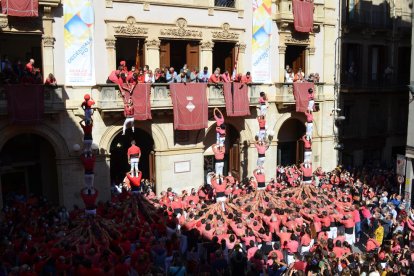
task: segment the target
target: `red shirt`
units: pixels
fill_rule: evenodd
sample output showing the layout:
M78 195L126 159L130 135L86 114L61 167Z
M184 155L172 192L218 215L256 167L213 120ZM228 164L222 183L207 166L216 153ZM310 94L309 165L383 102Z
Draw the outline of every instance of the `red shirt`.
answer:
M27 63L25 67L27 72L34 74L32 73L34 73L34 69L33 65L29 62L30 63Z
M95 193L90 195L82 193L81 192L81 196L84 202L86 210L87 209L94 209L96 207L95 204L96 200L98 196L98 192L99 191L95 190Z
M209 82L213 83L217 83L221 81L221 76L219 76L221 75L217 76L214 74L212 74L209 79Z
M301 168L303 172L303 175L306 177L312 177L312 166L309 166L307 169L302 163Z
M306 139L304 135L302 138L302 140L304 143L304 148L307 149L311 149L311 141Z
M138 157L141 153L140 148L138 146L134 145L132 145L128 150L127 154L128 158L138 158Z
M141 171L139 171L138 176L139 177L132 177L129 172L127 175L127 177L130 182L130 184L131 184L136 187L139 187L141 184L142 175Z
M256 173L258 172L254 172L254 175L258 183L259 182L265 182L265 174L261 173L261 174Z
M125 117L130 118L134 116L134 108L133 106L125 105L124 109L124 113Z
M263 145L255 144L256 149L257 147L258 154L265 154L266 150L267 150L267 146L265 145Z
M216 160L220 160L220 161L224 159L225 152L225 148L223 147L215 148L217 147L213 146L213 150L215 157Z
M93 172L95 164L96 158L96 156L86 157L82 154L81 156L81 160L83 164L85 171L92 172Z
M83 130L85 135L89 134L90 136L92 133L92 131L93 125L91 124L87 125L81 125L81 126Z
M252 81L251 77L249 77L246 75L242 77L241 80L242 83L251 83Z
M214 177L211 181L211 183L216 192L217 193L221 192L225 192L226 188L226 180L224 180L223 179L222 184L219 184L217 179L215 178Z

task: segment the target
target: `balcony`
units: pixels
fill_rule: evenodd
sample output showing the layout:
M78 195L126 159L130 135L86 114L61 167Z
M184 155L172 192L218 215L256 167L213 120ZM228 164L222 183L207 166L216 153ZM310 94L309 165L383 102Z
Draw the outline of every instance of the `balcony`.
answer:
M102 112L116 112L123 111L123 107L124 105L122 96L115 85L102 84L104 85L97 85L94 89L99 93L94 93L94 95L98 94L97 101L97 108ZM151 109L153 110L172 109L173 107L170 95L168 84L152 84L151 89L151 95L150 99L151 103ZM223 93L223 85L216 85L208 84L207 92L207 99L210 107L225 107L225 101ZM249 101L252 106L257 105L261 88L260 84L248 84Z
M65 110L64 95L64 90L63 86L44 86L44 114L53 114ZM7 98L6 93L4 87L0 87L0 115L8 115Z
M273 17L274 20L278 23L293 23L294 18L293 16L293 12L292 1L290 0L277 0L276 3L276 11ZM324 12L323 5L315 3L314 6L314 13L313 17L314 21L314 24L319 24L323 23L324 19Z
M275 83L277 93L276 91L275 102L277 103L287 105L294 105L295 101L293 93L293 84L291 83ZM315 95L315 100L316 102L320 102L324 100L325 99L324 94L324 83L314 83L315 87L314 91Z
M392 22L389 11L375 9L371 7L371 8L358 8L351 11L346 12L345 23L346 26L352 28L361 28L384 29L388 29L392 28Z

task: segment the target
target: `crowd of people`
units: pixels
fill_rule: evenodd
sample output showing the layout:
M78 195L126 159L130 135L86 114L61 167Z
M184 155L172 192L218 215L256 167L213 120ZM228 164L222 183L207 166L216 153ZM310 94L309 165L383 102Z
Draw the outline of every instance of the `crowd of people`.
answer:
M222 83L229 82L252 83L252 78L250 72L248 72L244 75L240 73L231 73L226 69L223 73L220 68L216 68L213 73L210 72L208 67L205 66L201 72L197 68L189 69L186 63L178 72L174 67L155 68L155 70L151 70L147 64L142 68L138 68L135 66L131 66L130 71L125 61L121 61L117 69L112 71L109 76L107 82L117 84L122 88L127 90L131 90L131 87L138 83L193 83L197 82L206 83Z
M311 73L307 75L303 72L302 68L299 67L296 73L293 70L290 66L291 65L286 65L284 72L285 73L284 78L285 83L302 82L311 82L318 83L320 82L320 78L319 73Z
M35 61L32 57L25 65L21 60L17 60L16 62L12 63L7 56L3 56L0 62L0 83L5 84L40 84L53 85L57 85L55 77L50 73L44 82L40 68L35 67Z
M345 170L339 167L326 173L320 167L313 173L313 184L301 184L302 170L295 166L282 167L278 166L276 177L266 184L266 190L258 190L254 177L240 181L232 176L226 176L226 207L224 212L216 201L217 195L211 185L206 184L194 190L175 192L171 188L157 196L147 187L146 192L131 194L126 186L107 203L99 202L96 207L96 216L87 215L77 207L70 211L52 205L45 198L16 196L8 201L2 211L0 230L0 275L346 275L410 275L414 274L413 253L414 210L406 208L406 203L396 192L395 174L390 170L366 169Z

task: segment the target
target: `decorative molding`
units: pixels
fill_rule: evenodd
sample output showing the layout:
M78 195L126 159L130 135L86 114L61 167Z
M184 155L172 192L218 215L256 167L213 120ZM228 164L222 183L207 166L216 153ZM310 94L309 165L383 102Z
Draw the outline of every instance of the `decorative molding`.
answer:
M116 39L107 38L106 40L105 38L106 48L109 49L115 49L116 45Z
M7 16L6 16L2 14L0 16L0 28L6 28L8 25L8 20Z
M240 43L236 44L236 48L237 46L239 50L239 53L245 53L245 52L247 45L244 43Z
M244 10L239 10L238 13L238 18L244 18Z
M184 37L201 38L202 36L202 32L197 30L191 30L187 29L187 23L186 19L182 18L178 18L176 22L176 26L179 28L171 28L161 29L160 34L161 32L161 36L179 37L186 38Z
M309 36L308 38L297 38L290 36L289 36L285 38L285 43L292 44L310 44L310 40Z
M222 30L221 32L217 32L213 31L212 34L213 39L217 39L232 40L238 40L239 34L230 32L230 26L228 23L224 23L222 26Z
M40 0L39 3L39 5L44 6L46 6L54 8L58 7L61 3L61 0Z
M148 50L149 49L159 50L160 46L160 40L156 39L150 39L152 40L147 40L146 39L145 44Z
M208 15L210 16L214 16L214 9L212 8L208 8Z
M44 48L45 47L54 47L55 39L54 37L50 36L42 36L42 40Z
M143 10L146 11L150 11L150 3L147 3L147 2L143 4Z
M204 41L202 42L201 42L200 46L203 52L204 51L212 51L214 46L214 42L208 41Z
M287 47L285 46L278 46L279 54L285 54L286 52Z
M138 26L134 17L133 16L129 16L126 20L126 26L125 24L116 26L114 26L115 33L118 34L130 35L134 36L138 36L147 35L148 33L148 28L142 28Z

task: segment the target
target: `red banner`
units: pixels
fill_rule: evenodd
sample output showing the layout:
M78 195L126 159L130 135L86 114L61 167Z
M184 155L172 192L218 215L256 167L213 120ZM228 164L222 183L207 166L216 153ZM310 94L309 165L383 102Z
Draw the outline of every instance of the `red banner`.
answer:
M293 92L296 104L296 111L299 112L306 112L308 108L309 98L309 93L308 91L311 87L314 92L314 83L312 82L307 82L299 83L301 82L297 82L293 83Z
M25 17L38 17L38 0L2 0L1 3L2 8L2 12L3 14L7 14L8 16Z
M17 85L9 85L5 86L6 91L7 99L8 110L11 122L17 124L30 124L37 123L41 122L44 111L44 85L29 85L19 84Z
M233 117L238 116L246 116L250 115L249 101L248 92L248 87L246 84L238 83L224 83L223 86L227 116Z
M128 98L132 98L133 102L134 110L134 119L137 120L145 120L152 119L151 112L150 91L151 93L151 84L147 83L139 83L141 84L136 84L131 95L126 91L125 92L125 103L130 99Z
M313 31L313 16L314 6L313 2L298 0L293 0L293 9L294 23L294 27L297 32L303 32L308 33Z
M174 112L174 129L181 130L196 130L206 128L208 127L208 104L206 94L207 83L174 83L170 85L170 90Z

